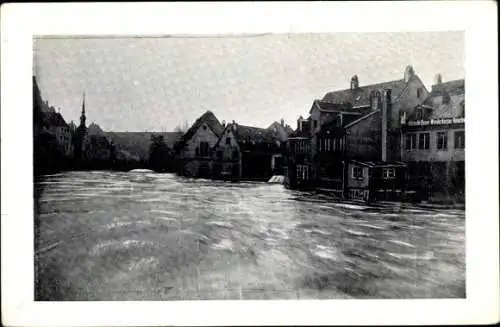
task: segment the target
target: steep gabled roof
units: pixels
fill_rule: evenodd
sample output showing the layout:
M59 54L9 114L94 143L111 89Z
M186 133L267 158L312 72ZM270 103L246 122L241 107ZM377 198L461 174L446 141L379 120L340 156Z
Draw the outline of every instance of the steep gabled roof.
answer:
M60 113L52 112L41 112L42 118L42 124L48 127L67 127L67 125L64 119Z
M313 104L309 113L315 108L323 112L344 112L351 111L354 113L358 112L352 110L352 106L348 103L336 103L326 102L321 100L315 99L313 102Z
M288 125L286 125L285 128L286 133L289 135L292 133L293 133L293 129Z
M285 140L292 132L293 134L293 129L288 125L282 125L282 124L278 122L274 122L266 129L271 130L276 130L280 136L285 137Z
M275 143L279 136L272 130L255 127L236 124L232 126L234 126L233 133L236 139L239 143L242 142L267 143Z
M323 97L322 101L326 102L339 104L344 103L350 103L354 107L370 106L370 96L372 92L381 90L382 89L391 89L391 94L393 103L402 94L407 84L403 79L400 79L392 81L368 85L356 88L352 90L350 89L346 89L337 91L329 92Z
M180 138L179 142L175 148L180 148L184 146L194 135L199 128L205 123L213 132L218 138L221 135L224 129L222 125L216 117L211 111L206 111L203 115L199 117L183 136Z
M226 125L226 129L231 128L231 131L235 138L239 146L241 151L253 151L275 153L279 148L278 142L280 137L273 130L249 126L242 125L234 123ZM217 144L221 141L221 137L217 143Z
M438 84L433 85L430 94L431 97L435 96L439 96L444 94L453 95L457 95L464 94L465 92L465 80L463 79L458 79L460 80L455 80Z

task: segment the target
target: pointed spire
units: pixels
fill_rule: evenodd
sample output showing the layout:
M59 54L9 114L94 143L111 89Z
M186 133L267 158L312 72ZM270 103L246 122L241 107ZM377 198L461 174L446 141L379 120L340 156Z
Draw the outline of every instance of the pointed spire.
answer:
M83 91L83 95L82 106L82 115L86 114L85 113L85 91Z
M85 126L86 117L85 114L85 90L83 93L82 107L82 111L80 119L80 126L86 127Z

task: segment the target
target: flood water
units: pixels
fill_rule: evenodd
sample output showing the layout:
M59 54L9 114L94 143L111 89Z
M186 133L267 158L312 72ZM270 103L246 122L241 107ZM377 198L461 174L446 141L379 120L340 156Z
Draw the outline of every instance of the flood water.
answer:
M371 207L361 204L335 202L328 198L285 189L282 185L259 183L233 183L188 179L169 174L101 172L69 172L43 177L36 182L36 188L40 193L35 221L35 300L140 300L265 299L430 298L465 298L465 223L464 210L423 209L418 207L389 204Z

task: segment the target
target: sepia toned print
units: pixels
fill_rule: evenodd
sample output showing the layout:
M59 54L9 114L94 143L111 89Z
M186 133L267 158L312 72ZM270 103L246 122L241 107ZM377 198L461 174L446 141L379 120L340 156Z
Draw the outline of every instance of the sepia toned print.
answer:
M465 94L463 32L425 32L419 33L336 33L324 34L137 37L34 37L33 106L35 205L35 301L342 299L466 298L465 285Z

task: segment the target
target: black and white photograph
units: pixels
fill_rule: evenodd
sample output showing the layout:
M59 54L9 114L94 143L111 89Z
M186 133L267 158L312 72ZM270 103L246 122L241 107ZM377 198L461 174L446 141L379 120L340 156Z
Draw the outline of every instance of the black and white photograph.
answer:
M33 63L35 207L35 300L160 300L406 298L465 298L465 113L464 36L462 32L349 34L351 33L272 35L137 37L35 38ZM375 59L382 51L385 58Z
M244 32L148 33L33 34L31 40L31 102L23 128L29 134L31 169L21 173L30 175L32 243L32 300L42 304L110 302L204 303L242 301L300 303L309 300L470 300L468 247L472 242L468 235L470 195L468 183L487 183L490 177L469 177L482 168L469 165L469 132L478 111L491 112L470 102L465 28L444 30Z

